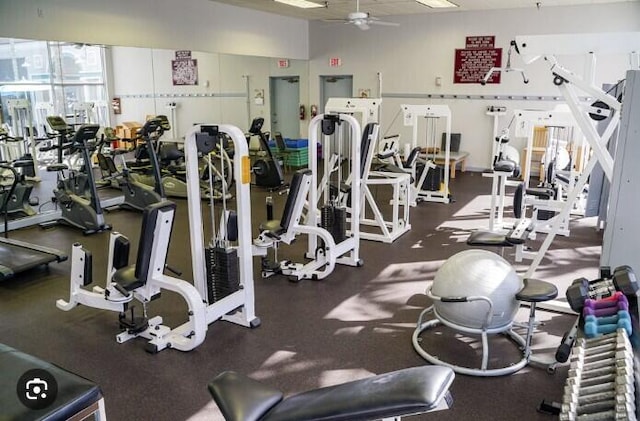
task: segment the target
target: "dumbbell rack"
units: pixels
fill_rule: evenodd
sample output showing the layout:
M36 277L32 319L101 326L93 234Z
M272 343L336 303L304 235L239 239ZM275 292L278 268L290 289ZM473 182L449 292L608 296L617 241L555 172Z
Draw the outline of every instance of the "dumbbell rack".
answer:
M634 359L634 353L626 331L619 328L615 333L604 335L589 339L581 338L577 341L572 351L571 364L564 391L560 420L565 421L628 420L636 420L636 401Z

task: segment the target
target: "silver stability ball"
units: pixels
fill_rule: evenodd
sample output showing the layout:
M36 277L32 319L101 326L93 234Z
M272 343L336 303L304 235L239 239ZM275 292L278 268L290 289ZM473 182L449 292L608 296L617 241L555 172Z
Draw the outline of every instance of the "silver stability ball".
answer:
M487 319L488 304L484 301L464 302L447 302L435 301L435 309L439 318L466 328L483 329L481 328L493 329L510 326L519 307L519 303L514 296L522 287L522 282L511 265L499 255L482 249L471 249L456 254L447 259L437 272L431 290L432 295L443 297L460 297L483 296L491 300L493 304L492 316L488 325L484 326Z

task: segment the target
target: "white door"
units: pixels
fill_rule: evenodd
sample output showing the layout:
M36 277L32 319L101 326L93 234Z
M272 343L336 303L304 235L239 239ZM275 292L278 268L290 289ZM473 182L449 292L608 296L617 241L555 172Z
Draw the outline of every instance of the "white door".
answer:
M289 77L270 77L271 121L271 133L280 132L284 138L298 139L300 136L300 128L299 111L300 99L299 76L293 76Z

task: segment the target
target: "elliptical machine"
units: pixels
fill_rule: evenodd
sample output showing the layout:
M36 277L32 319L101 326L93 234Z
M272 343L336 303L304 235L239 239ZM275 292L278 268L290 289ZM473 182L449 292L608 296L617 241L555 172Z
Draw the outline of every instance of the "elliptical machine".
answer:
M248 142L251 136L258 136L261 148L266 152L266 156L260 158L253 164L252 169L255 176L255 185L261 187L271 190L276 190L284 187L284 179L282 167L277 159L273 155L269 147L268 142L269 133L262 132L262 127L264 123L264 118L257 116L252 122L247 139Z
M111 230L111 226L105 223L104 214L99 199L91 165L91 158L89 140L96 138L100 125L86 124L79 127L75 133L71 143L71 147L80 151L82 155L84 173L87 178L89 194L86 198L67 188L66 178L63 171L70 170L66 164L61 163L48 166L47 171L58 171L57 187L54 191L54 199L59 203L62 214L61 218L52 224L48 223L42 224L41 227L46 228L56 223L64 223L82 230L85 235Z

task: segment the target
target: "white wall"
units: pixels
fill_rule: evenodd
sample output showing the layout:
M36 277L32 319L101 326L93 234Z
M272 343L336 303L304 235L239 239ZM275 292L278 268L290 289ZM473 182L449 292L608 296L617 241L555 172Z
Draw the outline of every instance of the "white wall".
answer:
M377 72L382 74L383 94L484 95L559 95L547 66L541 60L526 68L530 81L526 86L518 73L502 74L502 83L498 85L453 84L453 72L455 48L465 48L465 37L476 35L496 35L496 47L502 47L504 65L509 43L516 35L567 33L640 31L640 2L630 2L602 5L585 5L573 7L548 7L524 9L499 10L488 12L453 12L384 18L400 23L400 27L373 26L369 31L361 31L350 25L332 25L322 22L310 22L310 102L317 102L319 97L319 75L353 74L355 95L360 88L371 89L372 95L378 92ZM410 133L402 127L401 116L391 125L401 103L448 104L452 111L452 131L462 133L462 148L471 152L469 167L488 168L491 156L493 119L484 114L488 105L505 105L510 112L516 109L549 109L555 106L553 102L501 100L435 99L407 99L385 98L381 120L382 133L401 133L403 139L410 139ZM615 82L623 77L628 65L627 56L612 56L599 58L596 83ZM580 57L562 57L562 62L577 73L582 73L585 61ZM343 66L337 68L329 67L329 57L341 57ZM516 56L511 59L513 67L523 67L522 61ZM508 114L500 119L500 127L506 126L512 115ZM442 76L442 87L435 86L435 79ZM523 139L515 139L516 146L522 147Z
M143 122L148 115L171 114L166 103L175 102L178 106L176 113L177 138L183 135L194 123L223 123L236 125L242 130L248 130L250 122L255 117L265 117L265 130L270 130L269 76L301 76L300 103L308 103L308 68L306 60L290 60L290 68L279 69L275 58L221 54L192 51L192 58L197 59L198 73L198 86L173 86L171 71L171 62L175 55L174 50L127 47L110 47L113 79L110 95L121 98L122 114L114 115L113 124L131 121ZM253 101L256 89L264 92L267 98L262 106ZM304 120L301 124L301 135L306 136L307 127Z
M308 21L275 15L227 5L206 0L3 0L0 3L0 36L16 38L78 42L112 45L188 50L272 57L286 57L296 59L308 59Z

